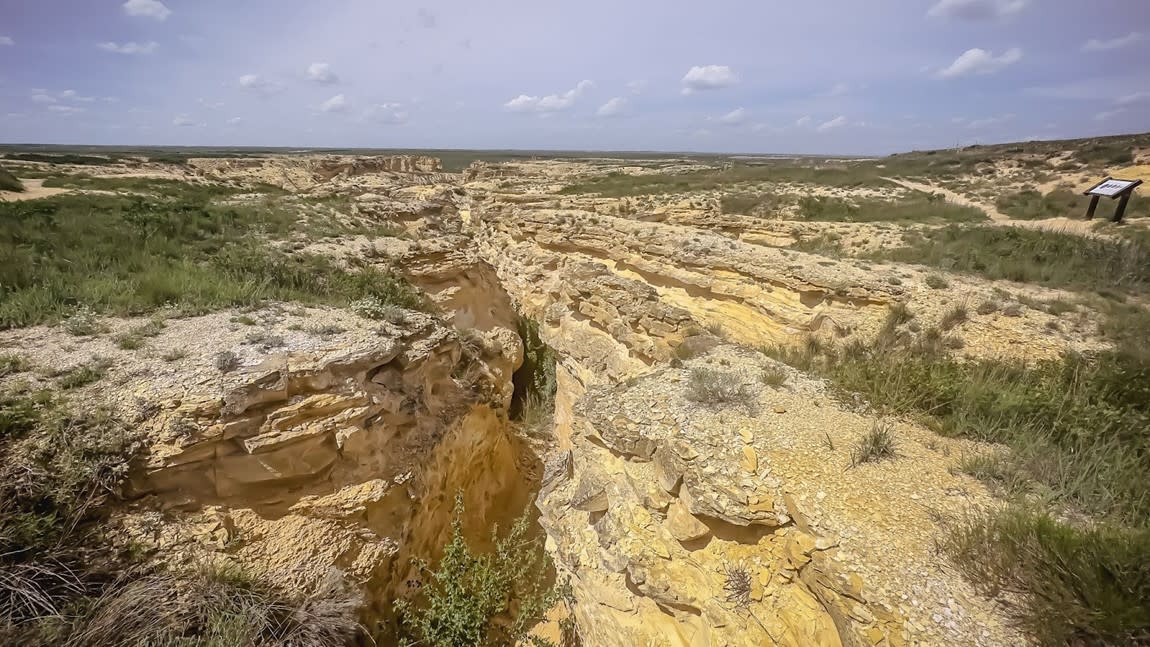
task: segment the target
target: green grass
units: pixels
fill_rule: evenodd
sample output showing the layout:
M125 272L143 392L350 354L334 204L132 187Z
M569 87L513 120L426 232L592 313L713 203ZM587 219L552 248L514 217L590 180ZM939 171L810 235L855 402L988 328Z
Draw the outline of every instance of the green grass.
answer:
M856 466L864 463L881 461L895 458L897 454L895 441L892 426L884 421L876 421L851 452L851 465Z
M720 201L721 213L732 214L766 216L770 216L773 212L786 204L786 200L780 196L774 194L761 192L741 192L737 193L724 194Z
M417 599L397 601L396 608L401 619L401 644L440 647L460 647L474 645L508 645L521 644L542 647L555 644L540 638L528 639L529 632L566 594L565 587L552 585L549 577L550 563L540 539L530 537L527 514L518 519L504 538L494 533L491 542L495 549L486 553L475 552L462 533L463 503L457 496L451 534L437 568L420 560L415 561L424 585Z
M13 174L2 167L0 167L0 190L6 191L23 192L25 189L23 185Z
M776 164L760 165L735 165L722 169L672 174L632 175L616 172L565 187L559 192L565 195L594 193L607 197L618 197L711 190L726 188L743 183L784 182L838 187L889 186L874 169L859 165L847 164L831 167L795 166Z
M85 165L108 165L121 162L124 158L114 155L105 157L73 154L69 153L55 154L25 153L9 153L4 155L4 159L32 162L40 162L54 164Z
M420 307L423 301L412 287L396 274L373 267L346 270L323 256L274 250L266 242L298 234L297 213L274 205L219 205L210 200L216 189L193 187L182 193L180 187L163 185L172 197L146 198L141 196L63 195L32 202L0 204L0 329L55 321L82 306L104 314L138 315L172 304L185 313L201 313L228 307L256 305L269 299L345 305L368 296L404 307Z
M858 222L913 222L936 223L976 222L989 220L986 214L979 209L946 202L930 195L916 193L910 197L898 200L865 199L852 201L836 198L805 196L799 200L799 219L815 221Z
M988 594L1013 593L1008 597L1023 628L1043 645L1132 645L1150 642L1150 549L1150 531L1104 525L1079 529L1060 522L1046 514L1015 508L999 513L971 518L957 525L943 545L973 583Z
M1150 356L1145 343L1150 326L1150 312L1133 304L1112 304L1102 330L1117 346L1091 356L1069 354L1057 359L1031 362L950 357L934 328L914 336L905 324L914 316L903 308L894 308L873 344L854 342L838 349L812 338L800 348L767 348L769 355L828 378L837 392L851 399L860 395L882 413L912 417L943 435L1002 443L1010 449L1002 455L964 458L960 467L1016 499L1016 508L972 519L954 529L946 546L974 582L994 593L1010 591L1016 618L1044 644L1129 644L1150 639L1150 470ZM1087 522L1057 521L1053 519L1091 519Z
M1044 195L1032 188L1022 191L1000 196L996 202L997 209L1011 218L1027 220L1061 217L1079 218L1084 217L1090 200L1089 198L1067 189L1057 189Z
M920 264L992 278L1040 284L1051 287L1084 290L1133 290L1150 289L1150 243L1136 237L1120 240L1090 238L1069 234L1004 227L973 227L950 226L932 230L904 233L905 247L880 251L870 258Z

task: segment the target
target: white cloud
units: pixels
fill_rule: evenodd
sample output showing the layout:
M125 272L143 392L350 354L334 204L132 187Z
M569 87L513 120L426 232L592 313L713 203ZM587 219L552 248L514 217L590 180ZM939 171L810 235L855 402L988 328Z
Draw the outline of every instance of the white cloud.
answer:
M1119 105L1128 105L1150 100L1150 92L1146 91L1142 91L1122 96L1116 99L1115 103Z
M337 94L325 101L320 106L320 110L323 112L341 112L346 111L349 106L344 94Z
M402 124L407 122L409 114L403 109L403 105L398 103L385 103L371 106L364 112L364 118L371 121L384 124Z
M239 77L238 82L241 88L262 94L270 94L282 89L282 85L266 79L255 74L246 74Z
M597 109L596 116L604 118L619 116L623 114L627 107L628 101L622 97L613 97Z
M109 42L98 43L97 47L103 50L110 52L127 55L151 55L158 47L158 43L151 41L146 43L128 42L123 43Z
M647 80L635 80L627 83L626 86L629 91L633 94L639 94L644 91L648 84Z
M1100 112L1094 115L1094 121L1105 121L1110 119L1126 111L1124 108L1119 108L1117 109Z
M847 119L843 116L839 116L835 118L825 122L819 125L816 130L820 132L825 132L848 125Z
M1139 32L1132 32L1127 35L1106 40L1092 39L1083 44L1082 50L1086 52L1106 51L1123 48L1137 43L1144 39L1144 35Z
M800 127L805 127L810 125L813 121L811 117L806 115L801 117L795 122L795 126Z
M70 115L84 112L85 108L55 104L47 106L48 111L56 112L65 115Z
M717 121L725 125L735 126L744 123L749 113L744 108L739 107L717 118Z
M158 0L128 0L121 5L125 13L130 16L147 17L162 21L166 19L172 12L163 3Z
M697 91L719 89L736 84L739 80L730 67L723 65L708 65L704 66L693 66L682 78L683 87L682 92L687 95Z
M936 18L951 18L975 21L994 20L1006 18L1019 13L1029 4L1029 0L940 0L928 10L928 16Z
M222 108L225 104L221 101L209 101L203 98L200 98L196 101L201 105L210 109L217 109Z
M556 94L540 97L522 94L505 103L504 107L508 110L519 112L554 112L564 110L572 106L577 98L594 84L589 80L582 80L572 89L562 94Z
M201 127L207 125L202 122L197 121L186 114L181 114L174 117L172 121L172 125L179 127Z
M939 71L938 76L942 78L955 78L970 75L983 75L995 72L1019 61L1022 57L1022 49L1013 47L996 57L992 52L978 48L973 48L966 51L945 69Z
M16 43L11 37L5 36L0 36L0 46L12 46Z
M339 77L331 71L329 64L316 62L309 65L306 74L306 78L310 81L323 84L333 84L339 82Z
M36 93L31 96L31 101L39 103L56 103L57 99L45 93Z
M225 122L229 125L238 125L244 120L239 116L230 118Z

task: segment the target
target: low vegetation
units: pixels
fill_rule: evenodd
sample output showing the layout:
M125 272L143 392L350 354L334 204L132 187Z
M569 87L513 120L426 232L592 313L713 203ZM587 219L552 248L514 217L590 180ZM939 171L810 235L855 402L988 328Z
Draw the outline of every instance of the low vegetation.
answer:
M116 644L221 647L243 644L341 646L362 634L357 621L360 599L334 572L329 582L309 596L291 596L233 568L211 568L198 572L159 571L139 560L144 555L110 543L101 531L106 501L119 497L130 463L143 446L136 428L102 409L73 412L64 401L45 392L0 394L0 639L5 644L61 644L98 647Z
M1038 231L1011 227L950 226L937 229L904 233L905 246L873 253L870 258L921 264L993 278L1040 284L1050 287L1086 290L1142 290L1150 288L1150 241L1139 236L1122 240L1091 238L1060 232Z
M24 192L25 188L21 182L10 172L2 167L0 167L0 191Z
M892 426L888 422L880 420L874 423L869 431L865 433L851 453L850 457L852 466L894 458L897 454Z
M967 572L990 590L1012 592L1021 603L1015 610L1021 622L1046 644L1089 643L1130 644L1150 637L1150 517L1150 439L1143 431L1150 427L1150 358L1143 344L1150 315L1134 305L1114 310L1115 348L1093 356L1067 355L1059 359L1034 362L951 357L935 329L912 333L913 314L901 307L893 309L875 342L834 347L812 338L799 349L769 348L768 353L795 366L825 375L842 394L860 394L881 412L915 417L941 434L1002 443L1010 448L1009 454L964 459L962 468L1018 497L1015 509L975 519L956 529L947 547ZM865 456L884 455L885 440L873 431L851 457L856 464ZM1064 519L1091 518L1090 523L1053 520L1053 513Z
M526 644L535 647L546 647L554 643L529 633L566 594L566 587L552 584L549 562L540 539L528 536L530 528L526 514L519 518L504 538L493 532L493 551L476 553L463 536L461 520L464 512L461 498L457 497L451 535L437 567L421 561L416 562L423 579L419 597L413 600L400 600L395 605L400 618L401 644L440 647L464 647Z
M831 166L802 166L779 164L750 165L736 164L720 169L671 174L634 175L616 172L565 187L559 192L564 195L595 193L605 197L618 197L725 189L741 184L768 182L786 182L840 187L889 186L873 168L855 164L843 164Z
M138 315L170 305L186 315L230 307L256 305L268 299L343 305L368 297L401 307L423 307L416 291L397 274L374 266L343 268L327 257L300 252L288 253L269 245L270 241L290 237L298 227L298 213L259 205L217 204L213 190L190 189L187 193L155 196L63 195L31 202L0 203L0 217L6 225L0 230L0 329L54 321L83 309L115 315Z
M740 376L732 372L702 367L697 367L691 370L687 387L687 399L705 404L739 403L748 404L754 400L755 394L751 386L743 381Z
M987 221L987 216L979 209L946 202L932 195L918 193L908 198L896 200L864 199L860 200L808 196L799 200L799 218L812 221L867 222L907 222L946 223Z
M1034 189L1028 189L1000 196L996 203L997 209L1011 218L1028 220L1060 217L1083 217L1090 202L1089 198L1067 189L1057 189L1045 195Z

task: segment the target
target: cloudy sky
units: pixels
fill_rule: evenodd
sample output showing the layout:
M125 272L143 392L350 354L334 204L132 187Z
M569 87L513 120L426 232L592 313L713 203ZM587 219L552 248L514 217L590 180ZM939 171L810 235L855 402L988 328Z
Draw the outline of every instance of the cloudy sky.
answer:
M413 3L382 0L0 0L0 142L287 146L666 150L870 154L977 143L1150 131L1150 0L762 0L658 1L580 0L417 0Z

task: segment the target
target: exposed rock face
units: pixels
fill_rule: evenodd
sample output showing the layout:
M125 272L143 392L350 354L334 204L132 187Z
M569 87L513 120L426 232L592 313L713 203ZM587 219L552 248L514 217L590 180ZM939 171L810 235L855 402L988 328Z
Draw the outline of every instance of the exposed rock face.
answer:
M193 158L187 163L198 173L211 179L244 183L260 183L274 185L289 191L309 191L324 188L331 190L358 187L365 188L408 185L421 182L437 182L450 179L450 174L444 174L438 158L414 155L379 156L378 157L301 155L257 158Z
M334 566L368 589L375 617L390 614L390 601L406 590L411 557L434 558L445 542L456 492L464 493L468 516L464 526L477 537L485 536L491 523L515 517L526 502L528 487L521 463L523 450L507 429L506 409L511 397L511 374L522 361L522 346L516 334L494 325L465 339L426 315L410 312L402 326L385 325L375 339L359 347L271 355L261 364L229 375L222 391L194 391L162 408L145 423L156 440L146 466L132 481L145 509L153 499L190 511L178 525L185 533L158 542L172 553L227 549L236 559L290 585L309 590ZM124 524L138 536L145 524L129 516Z

